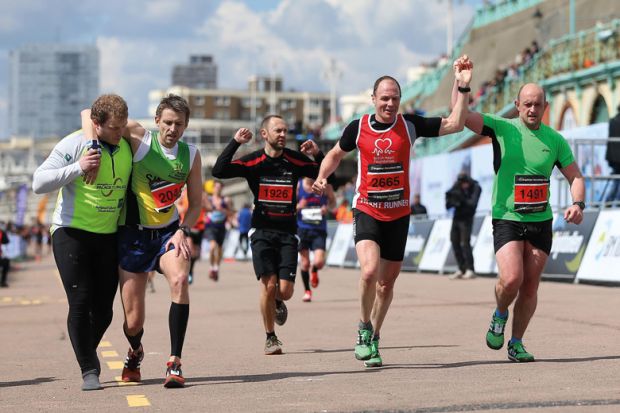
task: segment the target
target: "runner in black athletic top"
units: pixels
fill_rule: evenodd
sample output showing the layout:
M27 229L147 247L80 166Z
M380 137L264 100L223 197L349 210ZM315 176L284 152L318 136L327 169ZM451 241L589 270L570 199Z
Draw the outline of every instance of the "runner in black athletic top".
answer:
M323 156L315 142L308 140L301 145L301 153L285 147L288 128L281 116L269 115L261 123L260 134L265 141L264 149L256 151L233 161L233 156L240 145L249 142L252 138L252 133L244 128L238 130L234 137L218 158L212 170L213 176L217 178L245 177L254 196L255 207L252 216L252 228L250 235L253 263L257 279L261 282L260 306L267 337L264 351L268 355L282 353L281 343L275 334L274 322L281 325L286 321L287 311L283 301L292 298L297 266L298 241L296 235L296 212L297 184L300 177L316 177ZM315 161L310 160L305 154L314 156Z

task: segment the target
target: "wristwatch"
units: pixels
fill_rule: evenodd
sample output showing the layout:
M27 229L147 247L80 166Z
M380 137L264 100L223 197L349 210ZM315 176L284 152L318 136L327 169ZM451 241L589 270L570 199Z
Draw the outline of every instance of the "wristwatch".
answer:
M573 205L577 205L582 211L585 209L585 203L582 201L577 201L573 202Z
M179 225L178 230L181 230L186 237L190 236L190 231L188 227L186 226L180 226Z
M471 88L469 87L460 87L459 85L458 90L458 92L463 93L467 93L471 92Z

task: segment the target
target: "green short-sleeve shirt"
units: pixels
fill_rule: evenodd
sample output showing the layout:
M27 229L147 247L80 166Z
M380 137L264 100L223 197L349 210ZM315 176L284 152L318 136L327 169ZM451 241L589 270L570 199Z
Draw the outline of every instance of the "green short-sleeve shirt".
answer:
M493 146L495 176L492 197L492 218L523 222L538 222L552 219L552 211L548 204L549 198L549 183L553 167L563 168L574 162L574 157L568 142L557 132L542 123L538 130L530 130L519 118L509 119L490 114L483 114L484 129L482 134L491 137Z

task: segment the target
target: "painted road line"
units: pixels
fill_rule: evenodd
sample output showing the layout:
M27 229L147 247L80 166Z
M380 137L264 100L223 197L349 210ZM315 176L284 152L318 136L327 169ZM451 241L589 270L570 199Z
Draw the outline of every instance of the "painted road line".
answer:
M32 302L29 300L21 300L20 303L22 305L30 305Z
M101 351L101 354L103 358L117 357L119 356L117 352L114 350L110 350L106 351Z
M148 399L147 399L146 395L127 395L126 398L127 398L127 402L129 407L142 407L149 406L151 405Z
M125 382L123 381L121 376L115 376L114 378L118 385L119 386L133 386L141 384L138 382Z
M12 302L13 298L11 297L3 297L2 300L3 303L7 303Z
M106 362L109 369L112 370L121 370L124 366L124 362L122 361L110 361Z
M98 347L102 348L111 347L112 347L111 342L109 341L101 340Z

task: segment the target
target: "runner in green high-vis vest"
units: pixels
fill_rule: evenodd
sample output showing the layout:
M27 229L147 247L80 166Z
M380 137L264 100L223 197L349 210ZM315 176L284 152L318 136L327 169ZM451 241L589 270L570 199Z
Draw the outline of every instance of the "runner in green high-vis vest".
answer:
M534 356L525 349L522 340L537 305L537 293L542 271L551 250L553 213L549 204L549 183L553 168L557 166L569 183L573 203L564 210L563 218L569 223L580 224L583 218L585 191L584 180L567 141L557 132L541 122L548 104L543 89L535 84L526 84L520 89L515 102L518 118L508 119L493 115L470 112L465 125L474 132L491 138L494 156L493 163L495 174L492 197L492 208L494 247L499 273L499 278L495 288L497 307L492 316L491 323L486 335L486 343L489 348L498 350L504 345L504 331L508 316L508 309L514 300L512 337L508 343L508 358L515 362L534 362ZM472 66L466 55L456 63L464 68ZM453 90L453 102L457 92Z
M44 193L59 190L51 227L54 256L69 302L68 331L74 351L82 372L82 390L96 390L102 388L99 381L100 367L96 349L113 316L113 302L118 284L117 247L117 228L129 181L132 163L132 156L129 144L120 137L127 123L128 110L125 101L118 95L102 95L94 102L87 120L89 128L94 125L95 132L88 139L83 131L77 131L62 139L43 163L34 173L33 186L34 193ZM98 168L96 177L89 178L84 175Z
M181 371L181 356L189 314L188 278L191 255L188 234L200 214L202 193L201 159L197 148L180 140L189 121L190 109L186 100L176 95L168 95L162 99L156 111L155 120L158 127L158 132L147 131L135 121L129 120L124 136L128 136L134 156L131 189L127 195L125 224L119 228L119 255L121 296L125 315L124 332L130 345L121 379L126 382L136 382L141 380L140 366L144 353L141 341L145 317L145 295L149 271L157 271L164 274L170 286L171 300L169 319L171 346L164 387L183 387L185 380ZM189 204L188 209L181 223L175 203L186 184ZM82 111L83 124L88 115L88 111Z

